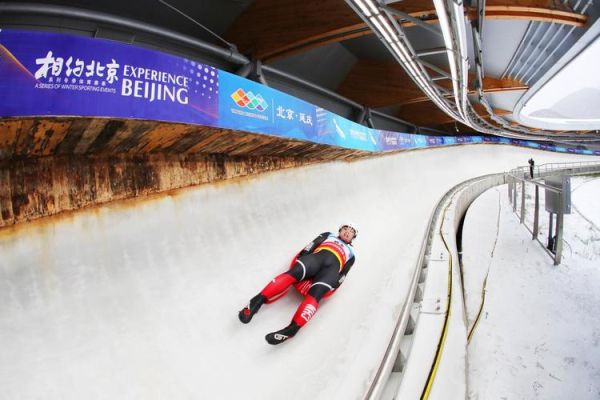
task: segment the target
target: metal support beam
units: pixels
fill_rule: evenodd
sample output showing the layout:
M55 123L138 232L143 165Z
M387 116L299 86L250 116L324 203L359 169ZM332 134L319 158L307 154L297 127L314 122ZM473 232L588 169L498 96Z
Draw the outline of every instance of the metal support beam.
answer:
M379 7L384 10L388 13L392 15L396 16L403 20L405 20L413 23L417 26L421 27L430 31L438 35L442 36L442 32L433 26L428 24L422 20L418 18L411 16L411 15L393 8L385 5Z
M513 189L513 203L512 201L513 208L513 212L517 212L516 211L517 204L516 206L517 200L517 185L516 181L515 181Z
M548 238L548 244L547 248L552 252L554 252L554 245L553 234L554 228L553 230L554 222L553 213L549 211L549 217Z
M534 222L532 235L532 239L535 240L537 237L539 233L539 186L535 184L535 201L534 218Z
M292 75L271 67L267 65L263 65L260 71L264 71L270 74L288 81L293 82L310 89L320 94L337 100L345 104L353 107L357 109L362 109L364 106L358 103L340 95L339 94L302 79L296 76Z
M564 192L564 187L559 194L559 198L558 203L559 209L557 214L556 225L556 232L555 245L556 251L555 256L554 265L559 265L561 261L562 256L563 244L563 239L564 207L563 198Z
M436 72L442 76L446 77L448 79L452 79L452 77L450 73L444 70L439 67L428 62L420 59L420 63L426 67Z
M417 57L421 57L425 56L441 54L446 54L447 50L445 47L437 47L439 48L434 48L421 50L415 52Z
M521 205L520 222L522 225L525 221L525 196L526 188L525 181L522 181L521 184Z
M253 63L249 62L248 63L239 68L235 73L239 76L243 77L244 78L248 77L248 75L252 72L253 68Z
M201 28L215 38L223 43L229 48L238 53L237 47L233 44L227 41L210 29L193 18L189 15L180 10L174 6L163 0L157 0L162 4L174 11L185 18Z

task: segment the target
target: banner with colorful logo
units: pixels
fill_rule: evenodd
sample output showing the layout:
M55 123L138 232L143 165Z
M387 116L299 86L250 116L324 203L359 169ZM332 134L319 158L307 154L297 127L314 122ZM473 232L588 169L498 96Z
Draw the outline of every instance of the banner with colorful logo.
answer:
M494 137L472 136L431 136L371 129L287 94L227 72L188 59L112 41L55 33L2 29L0 33L0 117L65 116L106 117L165 121L232 129L301 140L353 149L376 152L484 142L508 144L552 151L600 155L600 151L594 151L580 147L571 148L535 142Z
M224 71L219 71L219 81L221 93L219 100L219 117L218 126L221 127L248 131L304 140L311 140L315 137L316 123L316 106L284 93Z

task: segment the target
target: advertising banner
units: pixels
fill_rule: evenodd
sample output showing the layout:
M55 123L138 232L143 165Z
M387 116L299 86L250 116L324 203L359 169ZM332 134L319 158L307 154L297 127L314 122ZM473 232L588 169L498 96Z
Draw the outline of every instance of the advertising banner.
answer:
M113 41L56 33L2 29L0 33L0 117L61 116L104 117L153 120L209 126L257 133L359 150L376 152L475 143L500 143L552 151L600 155L600 151L592 151L582 147L570 148L549 144L495 137L471 136L431 136L372 129L349 120L295 97L241 77L192 60Z
M54 33L1 30L0 35L0 116L21 116L66 115L131 118L213 125L218 118L218 92L217 69L181 58L162 53L108 41Z
M221 127L248 131L304 140L311 140L315 137L316 125L316 106L284 93L224 71L219 71L220 94L219 99L219 119L217 125Z

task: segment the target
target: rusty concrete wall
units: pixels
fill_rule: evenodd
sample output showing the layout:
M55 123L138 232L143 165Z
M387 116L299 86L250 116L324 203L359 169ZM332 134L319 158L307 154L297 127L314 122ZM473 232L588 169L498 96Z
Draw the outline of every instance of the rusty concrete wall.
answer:
M181 155L155 154L137 155L118 154L89 156L81 155L32 157L0 161L0 228L50 215L117 200L133 198L163 192L168 190L244 176L307 164L309 160L293 158L233 156L218 154L212 154L188 156Z
M39 117L41 118L0 119L0 160L8 160L23 157L31 157L92 154L149 154L158 153L182 155L189 155L203 153L254 156L289 157L299 157L325 160L355 158L369 154L365 152L273 136L210 127L152 121L70 117Z
M62 117L33 117L29 118L0 118L0 228L22 222L102 203L163 192L168 190L329 160L363 157L369 153L364 152L266 135L200 126L152 121L98 118Z

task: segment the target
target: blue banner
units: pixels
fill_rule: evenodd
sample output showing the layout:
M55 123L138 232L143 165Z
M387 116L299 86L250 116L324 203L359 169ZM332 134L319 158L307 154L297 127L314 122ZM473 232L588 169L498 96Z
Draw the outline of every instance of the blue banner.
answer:
M356 123L292 96L238 76L188 59L112 41L54 33L13 30L0 30L0 117L57 116L75 116L143 119L201 125L252 132L359 150L375 152L477 143L500 143L552 151L592 155L600 155L600 151L587 149L582 146L570 148L537 142L476 135L466 136L431 136L372 129Z
M131 118L213 125L218 118L218 69L178 57L109 41L53 33L1 30L0 35L0 116L21 116L66 115Z
M279 91L272 89L260 84L223 71L219 71L220 94L219 99L219 119L216 125L223 128L240 129L248 131L304 140L311 140L315 137L316 125L316 108L311 104Z

